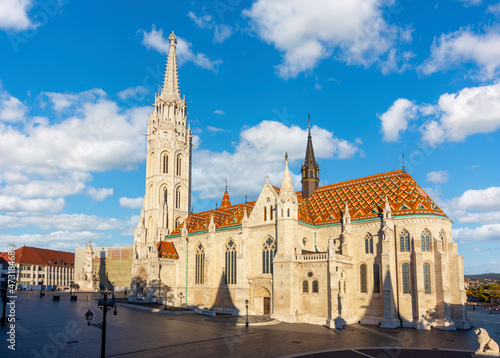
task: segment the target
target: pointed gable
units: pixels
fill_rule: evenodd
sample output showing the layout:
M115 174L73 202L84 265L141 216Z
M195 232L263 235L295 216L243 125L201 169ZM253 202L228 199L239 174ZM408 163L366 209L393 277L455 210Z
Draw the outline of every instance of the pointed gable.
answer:
M220 209L224 209L230 207L231 205L231 204L228 192L226 187L225 193L224 193L222 201L220 207Z

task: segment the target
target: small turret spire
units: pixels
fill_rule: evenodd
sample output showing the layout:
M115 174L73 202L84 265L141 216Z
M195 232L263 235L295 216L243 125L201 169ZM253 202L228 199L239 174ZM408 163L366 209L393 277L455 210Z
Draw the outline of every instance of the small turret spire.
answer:
M163 86L161 94L162 97L169 97L180 98L179 91L178 79L177 64L176 52L175 51L177 42L176 37L173 31L168 38L170 42L169 47L169 53L167 58L167 62Z
M287 156L285 162L285 167L281 184L279 196L283 201L286 201L289 197L293 202L297 202L297 198L294 190L291 175L288 167L288 163Z

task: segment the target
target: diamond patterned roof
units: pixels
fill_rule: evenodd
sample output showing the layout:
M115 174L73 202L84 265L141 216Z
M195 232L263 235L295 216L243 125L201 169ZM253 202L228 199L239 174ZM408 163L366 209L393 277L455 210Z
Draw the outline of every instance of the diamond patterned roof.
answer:
M387 195L392 214L397 216L423 214L447 217L442 211L407 172L400 170L320 187L307 200L307 204L313 225L341 222L346 202L348 206L352 221L376 218L382 215L385 204L385 199Z
M193 214L189 215L185 222L187 228L189 233L203 232L208 230L211 220L212 214L213 216L216 229L236 227L236 226L240 226L244 215L245 209L248 216L255 205L256 201L249 202L230 206L221 206L221 208ZM184 225L184 221L181 225L171 232L169 236L175 236L180 234Z
M162 241L157 244L158 253L161 258L174 260L178 260L180 258L179 257L175 248L174 244L171 242L169 242Z
M312 225L340 224L347 202L352 222L360 220L372 219L381 217L385 204L385 200L387 196L393 216L416 215L434 215L447 217L410 175L402 170L399 170L380 174L320 187L307 199L302 198L302 192L296 192L299 205L299 221ZM213 214L216 229L222 229L240 226L245 210L248 216L255 205L256 201L230 206L223 205L218 209L192 214L185 220L189 234L207 231ZM180 235L184 223L183 223L168 236ZM273 186L273 187L279 195L279 188Z

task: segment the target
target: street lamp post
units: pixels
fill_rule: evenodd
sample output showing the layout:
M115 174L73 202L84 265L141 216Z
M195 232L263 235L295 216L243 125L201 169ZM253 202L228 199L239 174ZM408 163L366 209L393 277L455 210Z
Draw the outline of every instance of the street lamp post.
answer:
M44 281L43 279L39 282L41 283L40 287L41 285L40 290L40 296L42 299L43 295L43 285Z
M245 300L246 310L246 327L247 329L249 325L248 318L248 308L249 300L247 299Z
M103 319L101 323L94 324L90 322L92 319L94 314L90 309L85 313L85 317L88 323L88 326L96 327L102 330L101 345L101 358L105 358L105 353L106 331L106 319L107 311L112 309L114 306L114 310L113 314L116 315L117 313L114 294L110 291L109 293L112 293L112 297L108 300L108 292L105 288L103 291L102 289L103 298L98 298L98 306L103 312Z

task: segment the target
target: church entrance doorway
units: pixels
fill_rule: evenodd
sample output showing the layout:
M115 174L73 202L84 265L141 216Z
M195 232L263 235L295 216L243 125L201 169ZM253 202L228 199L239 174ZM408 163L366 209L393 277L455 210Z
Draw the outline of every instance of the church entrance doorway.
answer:
M263 300L264 308L263 306L263 311L264 315L270 315L271 313L271 298L269 297L264 297Z

